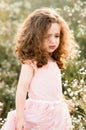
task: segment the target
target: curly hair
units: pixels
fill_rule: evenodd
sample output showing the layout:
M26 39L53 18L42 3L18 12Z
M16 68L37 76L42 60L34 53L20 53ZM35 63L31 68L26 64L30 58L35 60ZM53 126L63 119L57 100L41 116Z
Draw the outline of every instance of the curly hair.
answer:
M47 33L47 32L50 27L52 23L57 23L59 24L61 29L60 30L60 43L58 48L53 52L51 56L55 60L58 65L60 69L63 69L65 65L65 62L66 58L74 54L72 53L76 47L76 43L72 34L68 26L68 25L63 18L59 15L57 13L54 9L48 8L41 8L36 10L30 14L28 16L23 23L19 31L18 32L17 36L15 38L15 43L16 43L15 47L15 51L19 59L23 64L25 60L29 60L36 61L37 68L38 67L42 67L42 66L47 64L48 60L48 52L47 52L42 48L42 44L44 39L44 37Z

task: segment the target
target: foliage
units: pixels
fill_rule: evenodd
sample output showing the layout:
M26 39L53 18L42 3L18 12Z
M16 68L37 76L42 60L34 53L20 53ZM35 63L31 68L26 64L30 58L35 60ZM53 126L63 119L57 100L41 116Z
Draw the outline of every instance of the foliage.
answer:
M71 117L72 117L73 125L74 130L83 130L83 129L85 130L86 126L85 122L86 120L86 83L85 85L86 79L86 69L85 69L86 67L85 60L78 61L74 60L72 61L74 62L70 61L67 67L67 71L65 71L62 73L63 85L63 90L64 94L67 99L72 99L72 101L76 111Z
M62 72L63 87L63 91L66 98L68 99L72 99L76 111L75 113L71 115L73 122L73 129L76 130L85 130L86 128L85 119L86 121L86 83L85 85L86 79L86 57L85 48L86 34L85 36L86 28L86 21L85 23L86 17L86 10L85 5L86 7L86 1L84 0L58 0L58 3L57 0L34 0L28 0L30 1L22 0L1 0L0 3L0 116L1 126L3 123L5 118L6 118L8 111L9 111L15 108L15 93L19 74L20 70L20 64L16 58L15 57L13 40L17 31L17 29L28 14L29 13L37 8L44 7L44 6L56 8L57 12L63 16L64 18L68 23L70 27L72 32L74 33L76 40L80 46L80 49L78 53L78 57L76 59L72 59L70 60L66 70Z

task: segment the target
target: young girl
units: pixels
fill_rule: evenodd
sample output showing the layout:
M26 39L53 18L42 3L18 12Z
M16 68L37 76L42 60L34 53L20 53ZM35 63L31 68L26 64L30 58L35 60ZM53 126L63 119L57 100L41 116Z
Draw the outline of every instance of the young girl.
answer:
M8 115L7 120L3 128L3 130L70 130L71 128L71 121L69 112L68 107L63 98L62 91L61 74L61 70L64 69L65 61L65 59L71 55L76 46L76 44L69 28L67 24L63 18L56 13L54 9L46 8L41 8L43 9L38 9L29 15L24 22L16 38L16 49L15 49L18 57L22 64L21 71L17 88L16 97L16 110L9 112ZM26 101L26 97L28 91L29 98Z

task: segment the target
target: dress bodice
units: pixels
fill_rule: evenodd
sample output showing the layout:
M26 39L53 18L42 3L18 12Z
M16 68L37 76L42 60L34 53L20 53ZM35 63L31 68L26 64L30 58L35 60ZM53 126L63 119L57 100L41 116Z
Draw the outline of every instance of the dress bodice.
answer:
M57 100L61 99L62 95L62 91L61 76L61 72L57 64L55 63L57 62L47 62L49 63L41 68L37 68L34 64L35 71L34 75L30 84L28 92L29 92L29 97L33 99L49 100Z

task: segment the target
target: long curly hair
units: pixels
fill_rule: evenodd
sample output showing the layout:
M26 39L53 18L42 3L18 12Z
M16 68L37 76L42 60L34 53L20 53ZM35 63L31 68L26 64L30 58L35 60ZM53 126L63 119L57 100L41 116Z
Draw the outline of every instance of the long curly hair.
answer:
M58 23L60 26L60 43L58 48L52 53L51 57L55 60L58 65L60 69L63 69L65 65L65 61L67 57L72 56L74 51L76 47L76 43L72 34L68 26L68 25L62 17L58 14L57 13L54 9L48 8L41 8L36 10L30 14L28 16L23 23L15 38L15 51L19 59L23 64L25 60L37 61L36 62L37 67L42 67L42 66L47 64L48 60L48 56L49 56L48 52L47 52L42 48L42 44L45 36L46 36L47 32L50 27L52 23Z

